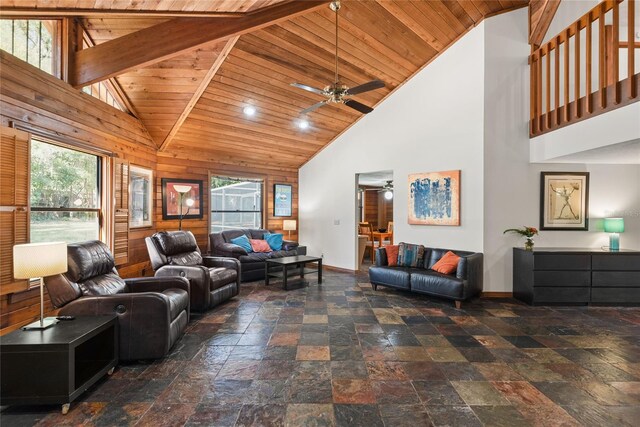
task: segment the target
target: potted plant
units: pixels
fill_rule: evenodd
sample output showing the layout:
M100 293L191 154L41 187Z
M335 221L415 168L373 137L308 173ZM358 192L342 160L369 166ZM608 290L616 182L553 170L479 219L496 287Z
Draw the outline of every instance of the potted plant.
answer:
M533 227L524 226L521 228L515 228L504 230L503 234L510 233L515 233L520 235L526 238L525 245L525 250L533 251L534 243L533 236L538 234L537 228Z

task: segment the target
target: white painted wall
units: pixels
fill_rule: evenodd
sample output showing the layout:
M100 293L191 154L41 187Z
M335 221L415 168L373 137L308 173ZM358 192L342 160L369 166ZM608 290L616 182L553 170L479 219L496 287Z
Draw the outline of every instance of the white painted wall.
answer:
M543 231L536 242L538 246L596 248L608 243L597 217L624 216L627 230L621 237L622 247L640 249L640 165L533 164L529 163L529 142L527 125L529 100L527 26L527 11L522 9L485 20L377 108L299 170L300 241L307 245L310 254L324 254L326 264L351 269L356 267L355 225L356 221L355 173L393 170L395 185L394 215L396 240L450 248L483 251L485 255L485 291L512 291L512 247L523 243L518 238L501 234L504 229L525 225L539 226L540 171L589 171L591 175L590 200L590 230L586 232ZM462 169L462 227L411 226L407 224L407 174L435 170Z
M640 249L640 165L533 164L529 163L529 142L527 126L529 98L529 75L527 63L527 17L523 10L485 20L485 134L484 151L485 174L484 199L485 213L484 236L485 271L484 291L512 291L512 247L524 243L520 237L501 234L504 229L522 226L539 226L540 192L540 171L590 171L590 231L542 231L536 239L536 245L546 247L585 247L596 248L608 244L608 237L602 230L600 218L608 216L624 216L627 232L621 236L622 247ZM579 146L580 138L594 143L607 142L609 136L616 134L617 126L624 128L638 121L626 116L627 122L594 122L602 127L590 130L595 134L580 133L562 134L566 138L554 138L555 143ZM578 129L580 123L564 128L565 130ZM562 130L547 134L550 138ZM596 119L591 119L581 123L585 124Z
M395 192L394 209L395 242L405 241L459 249L482 251L483 197L483 171L482 154L483 148L484 24L480 24L396 92L382 104L300 169L299 178L300 241L307 245L309 254L324 254L326 264L342 268L356 269L355 210L355 174L383 170L393 170ZM410 173L462 169L461 206L461 227L431 227L407 224L407 178Z
M640 102L636 102L626 106L556 130L531 139L530 148L530 162L546 162L562 156L640 139Z

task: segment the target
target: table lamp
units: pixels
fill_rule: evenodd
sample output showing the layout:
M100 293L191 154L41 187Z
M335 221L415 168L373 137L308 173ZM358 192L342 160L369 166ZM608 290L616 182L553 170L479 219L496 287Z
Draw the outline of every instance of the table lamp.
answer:
M618 251L620 247L619 246L619 233L624 232L624 218L604 218L604 231L610 234L610 238L609 251Z
M296 220L284 220L283 223L283 230L289 232L288 237L290 240L291 231L295 231L296 229L297 223L296 225Z
M27 279L38 278L40 289L40 320L23 327L26 330L39 330L46 329L59 321L54 318L44 318L44 302L43 277L50 276L63 273L67 271L67 244L64 242L49 242L45 243L35 243L15 245L13 248L13 274L15 279Z

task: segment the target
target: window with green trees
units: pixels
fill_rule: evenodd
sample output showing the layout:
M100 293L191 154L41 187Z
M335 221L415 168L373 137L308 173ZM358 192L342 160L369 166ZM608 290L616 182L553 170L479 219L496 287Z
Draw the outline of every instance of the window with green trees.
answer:
M0 49L5 51L27 62L52 75L58 76L56 52L57 30L59 21L55 20L31 20L9 19L0 19Z
M100 238L100 211L101 207L100 186L100 157L36 140L31 141L31 215L30 234L31 242L60 241L75 242Z

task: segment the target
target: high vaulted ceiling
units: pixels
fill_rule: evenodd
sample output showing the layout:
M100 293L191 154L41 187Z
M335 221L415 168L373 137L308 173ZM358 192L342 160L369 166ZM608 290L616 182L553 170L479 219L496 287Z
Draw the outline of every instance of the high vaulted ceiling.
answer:
M296 126L301 110L320 101L323 97L290 86L294 81L321 88L333 82L335 14L329 9L327 5L243 35L212 42L156 63L122 73L116 79L133 108L164 155L182 158L195 158L242 165L265 164L287 168L298 168L358 120L363 115L343 105L331 104L306 115L311 127L302 131ZM367 1L343 0L340 12L340 74L342 83L352 87L374 79L382 80L386 87L353 98L370 106L376 105L485 17L527 5L529 0L489 0ZM84 15L80 21L93 41L98 45L190 13L230 14L228 18L217 17L212 19L238 19L239 12L261 12L279 1L264 0L190 1L185 0L143 1L66 0L54 2L42 0L0 0L3 9L17 8L26 11L36 8L47 8L48 13ZM242 110L250 104L258 110L253 117L246 117ZM143 13L129 14L132 8Z

